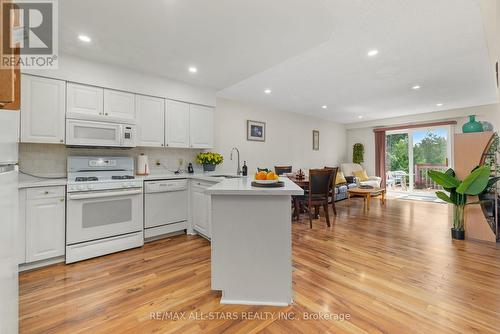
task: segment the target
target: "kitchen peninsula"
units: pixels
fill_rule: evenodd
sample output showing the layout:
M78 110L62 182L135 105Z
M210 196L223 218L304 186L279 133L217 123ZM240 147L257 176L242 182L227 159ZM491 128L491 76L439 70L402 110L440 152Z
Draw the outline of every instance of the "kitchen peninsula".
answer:
M212 215L212 290L222 290L221 304L232 304L287 306L292 303L292 265L291 242L291 195L303 195L303 190L287 178L280 178L286 185L281 188L256 188L251 185L251 178L235 178L222 181L207 189L206 193L211 195Z

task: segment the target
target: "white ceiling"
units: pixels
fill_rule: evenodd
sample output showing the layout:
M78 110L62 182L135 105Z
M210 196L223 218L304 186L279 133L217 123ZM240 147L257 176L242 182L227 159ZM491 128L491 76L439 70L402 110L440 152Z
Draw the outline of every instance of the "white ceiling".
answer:
M362 115L364 121L497 102L496 89L490 67L479 6L476 0L232 0L65 0L60 2L62 51L85 58L126 67L220 90L219 96L262 105L281 110L308 114L344 123L357 122ZM88 46L76 40L79 33L88 34L94 40ZM379 49L379 54L372 58L366 56L369 49ZM186 71L192 64L200 70L196 75ZM418 83L422 88L416 91L410 88ZM273 91L269 96L263 93L267 87Z

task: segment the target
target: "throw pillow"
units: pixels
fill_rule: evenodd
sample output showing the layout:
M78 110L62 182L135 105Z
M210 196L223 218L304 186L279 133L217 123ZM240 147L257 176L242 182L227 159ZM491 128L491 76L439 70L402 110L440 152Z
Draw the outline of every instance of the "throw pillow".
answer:
M343 173L344 172L338 171L336 178L335 184L340 184L347 183L347 181Z
M369 178L365 170L361 170L363 171L354 171L353 174L360 182L368 181L369 179Z

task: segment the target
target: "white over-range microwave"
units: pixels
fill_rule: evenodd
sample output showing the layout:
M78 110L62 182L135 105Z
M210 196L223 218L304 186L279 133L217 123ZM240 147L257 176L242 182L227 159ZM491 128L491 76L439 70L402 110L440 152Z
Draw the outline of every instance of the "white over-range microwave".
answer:
M71 146L81 146L114 147L130 148L136 146L136 128L134 125L114 123L101 122L66 119L66 145Z

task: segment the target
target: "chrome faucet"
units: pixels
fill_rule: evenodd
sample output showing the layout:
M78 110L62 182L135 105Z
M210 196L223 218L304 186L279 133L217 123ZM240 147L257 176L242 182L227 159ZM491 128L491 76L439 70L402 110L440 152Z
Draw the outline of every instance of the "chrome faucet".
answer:
M239 148L233 147L231 151L230 159L233 160L233 151L235 151L236 149L237 155L237 159L238 163L237 168L237 175L241 175L242 171L241 172L240 159L240 153L238 149Z

